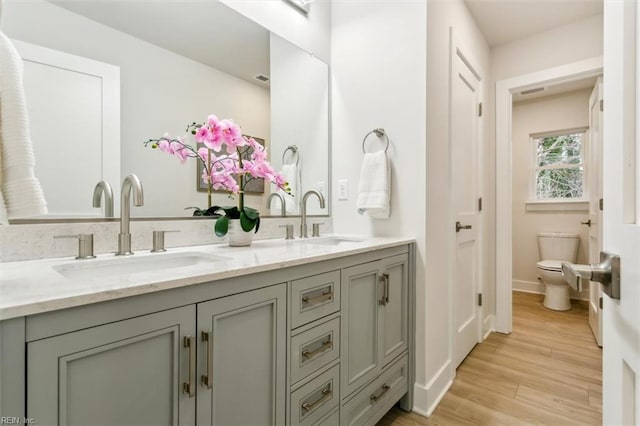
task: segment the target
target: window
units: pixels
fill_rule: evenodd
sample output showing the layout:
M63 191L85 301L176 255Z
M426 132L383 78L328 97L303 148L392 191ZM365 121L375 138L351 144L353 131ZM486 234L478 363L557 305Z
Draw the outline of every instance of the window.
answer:
M585 180L584 141L586 129L579 129L563 132L549 133L542 135L532 135L534 161L532 185L533 200L583 200L586 196Z

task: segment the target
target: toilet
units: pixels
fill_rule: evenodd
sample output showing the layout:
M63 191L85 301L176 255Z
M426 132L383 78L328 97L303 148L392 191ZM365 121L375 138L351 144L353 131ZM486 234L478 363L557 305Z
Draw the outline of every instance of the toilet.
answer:
M545 286L545 296L543 304L546 307L553 310L563 311L571 309L569 294L569 285L563 278L561 270L561 262L567 262L576 263L579 243L579 234L555 233L540 233L538 236L538 243L541 261L536 264L541 279Z

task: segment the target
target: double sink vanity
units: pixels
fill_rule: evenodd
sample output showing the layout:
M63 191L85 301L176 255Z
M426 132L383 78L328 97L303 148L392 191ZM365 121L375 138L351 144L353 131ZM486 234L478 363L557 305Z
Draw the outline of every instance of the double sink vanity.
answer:
M373 425L398 401L405 410L412 407L413 369L414 243L411 239L328 236L293 240L274 239L257 241L249 248L232 248L221 244L175 248L163 253L138 252L135 256L100 255L91 260L51 259L3 263L0 285L0 415L32 419L36 424L125 425Z

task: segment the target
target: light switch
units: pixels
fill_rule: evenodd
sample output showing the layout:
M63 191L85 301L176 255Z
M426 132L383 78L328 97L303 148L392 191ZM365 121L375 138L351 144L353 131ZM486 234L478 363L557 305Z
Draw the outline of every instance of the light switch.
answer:
M337 197L338 200L347 200L349 199L349 195L348 180L346 179L342 179L337 182L338 186Z
M326 199L326 185L325 181L318 181L317 185L317 189Z

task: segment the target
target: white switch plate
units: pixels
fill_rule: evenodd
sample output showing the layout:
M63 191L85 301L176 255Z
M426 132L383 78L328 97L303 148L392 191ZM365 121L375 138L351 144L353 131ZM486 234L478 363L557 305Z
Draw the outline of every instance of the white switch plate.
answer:
M349 198L349 189L348 180L346 179L341 179L336 183L338 184L337 199L340 200L348 200Z
M326 185L325 181L318 181L317 185L317 189L326 199Z

